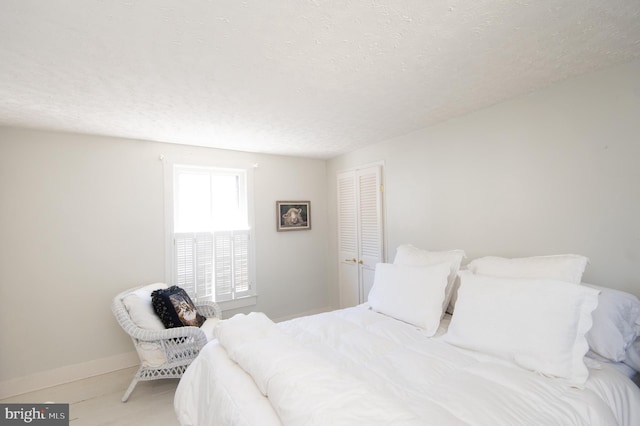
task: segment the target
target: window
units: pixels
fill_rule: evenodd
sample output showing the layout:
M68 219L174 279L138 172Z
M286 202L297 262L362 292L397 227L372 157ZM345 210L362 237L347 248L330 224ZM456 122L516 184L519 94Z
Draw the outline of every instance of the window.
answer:
M185 289L193 299L225 302L255 296L255 289L253 269L253 245L250 224L247 170L180 165L172 165L171 170L171 203L169 227L171 236L168 251L171 282Z

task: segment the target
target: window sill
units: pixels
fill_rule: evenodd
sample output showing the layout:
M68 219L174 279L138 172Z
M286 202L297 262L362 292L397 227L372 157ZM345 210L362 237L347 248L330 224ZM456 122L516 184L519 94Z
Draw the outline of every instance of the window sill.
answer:
M257 305L257 294L252 296L248 296L241 298L233 300L218 302L218 304L223 311L237 309L249 306Z

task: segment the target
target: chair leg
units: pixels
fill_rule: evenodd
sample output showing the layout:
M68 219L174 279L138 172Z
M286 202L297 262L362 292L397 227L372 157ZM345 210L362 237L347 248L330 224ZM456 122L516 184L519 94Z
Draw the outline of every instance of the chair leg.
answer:
M140 374L142 367L140 367L140 368L136 373L127 390L123 396L121 402L126 402L133 391L139 380Z

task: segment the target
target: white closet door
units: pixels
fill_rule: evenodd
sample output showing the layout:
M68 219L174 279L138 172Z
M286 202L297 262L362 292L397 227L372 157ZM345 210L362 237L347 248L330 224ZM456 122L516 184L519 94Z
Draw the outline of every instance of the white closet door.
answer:
M370 290L373 284L376 263L383 262L383 231L381 166L376 166L357 171L358 208L359 240L359 270L361 284L360 289L360 303L366 302Z
M338 226L340 301L341 307L353 306L366 301L374 279L375 265L384 260L383 237L382 180L382 170L380 165L337 174L338 190Z
M338 235L340 307L346 307L358 305L360 298L360 293L358 275L357 211L356 198L356 176L354 171L338 174L337 178L338 212Z

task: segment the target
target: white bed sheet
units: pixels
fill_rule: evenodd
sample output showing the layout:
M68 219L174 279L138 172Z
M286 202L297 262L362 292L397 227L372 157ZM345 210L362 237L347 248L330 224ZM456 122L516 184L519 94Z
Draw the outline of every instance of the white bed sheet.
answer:
M444 319L436 337L429 338L419 329L372 311L363 306L282 322L277 326L294 340L328 360L356 379L367 383L371 388L408 407L423 423L428 424L435 414L445 412L452 415L449 424L490 425L640 425L640 390L626 377L610 366L593 364L590 368L590 377L584 390L572 388L561 380L543 377L500 359L447 345L440 338L449 322ZM274 407L255 385L254 380L234 362L229 359L224 348L215 341L207 345L185 373L176 393L175 407L178 420L184 425L280 425L277 411L284 407Z

